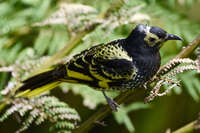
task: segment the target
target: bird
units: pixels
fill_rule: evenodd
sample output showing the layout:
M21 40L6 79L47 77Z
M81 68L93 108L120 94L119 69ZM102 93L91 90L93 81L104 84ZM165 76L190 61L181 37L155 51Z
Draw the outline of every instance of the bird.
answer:
M161 58L159 50L163 45L163 43L169 40L183 40L179 36L172 34L167 33L166 31L159 27L155 26L151 26L140 24L136 26L126 38L115 40L108 43L104 43L96 45L81 52L73 56L70 60L65 63L56 65L49 70L38 74L27 79L21 82L23 83L21 87L19 87L17 92L16 97L32 97L43 92L54 88L59 84L63 82L67 82L71 83L87 85L94 89L102 91L105 98L110 107L115 112L119 106L114 100L106 95L105 91L125 91L132 90L143 85L154 76L159 69L161 62Z

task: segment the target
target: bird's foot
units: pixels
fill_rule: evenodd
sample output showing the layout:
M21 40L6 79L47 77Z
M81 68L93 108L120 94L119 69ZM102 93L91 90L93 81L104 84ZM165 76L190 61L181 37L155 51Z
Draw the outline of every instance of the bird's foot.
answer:
M106 100L111 109L115 112L119 111L117 109L119 106L120 105L111 98L107 97L106 96Z
M112 98L110 98L106 95L104 91L102 91L104 96L105 97L108 104L113 111L115 112L119 111L117 109L119 106L119 104L115 102Z
M111 98L107 97L106 99L108 104L109 104L110 108L115 112L117 112L119 110L117 109L119 106L120 105Z

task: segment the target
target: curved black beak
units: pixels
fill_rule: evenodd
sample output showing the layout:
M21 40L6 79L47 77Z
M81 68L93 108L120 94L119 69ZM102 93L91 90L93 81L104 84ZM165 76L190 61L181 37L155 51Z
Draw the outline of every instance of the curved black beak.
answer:
M172 34L168 34L167 38L165 39L168 40L182 40L180 41L184 40L178 36Z

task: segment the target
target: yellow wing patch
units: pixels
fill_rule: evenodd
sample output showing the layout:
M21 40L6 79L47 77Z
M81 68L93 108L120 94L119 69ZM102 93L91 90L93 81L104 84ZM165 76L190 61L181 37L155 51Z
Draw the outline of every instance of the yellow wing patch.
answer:
M105 81L99 81L98 83L99 87L105 88L109 88L109 86L107 82Z
M83 74L84 73L78 73L80 72L73 71L69 69L67 69L67 73L68 77L79 79L84 80L93 81L93 79L92 78L88 76Z

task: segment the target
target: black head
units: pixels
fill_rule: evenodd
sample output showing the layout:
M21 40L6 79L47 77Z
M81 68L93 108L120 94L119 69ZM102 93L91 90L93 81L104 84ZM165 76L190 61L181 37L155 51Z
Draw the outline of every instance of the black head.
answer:
M129 36L128 38L132 40L136 40L141 43L137 45L140 45L143 41L147 46L152 47L156 47L160 48L164 42L168 41L169 40L182 40L181 38L177 36L172 34L168 34L166 31L159 27L153 26L152 27L145 25L138 25L132 32Z

